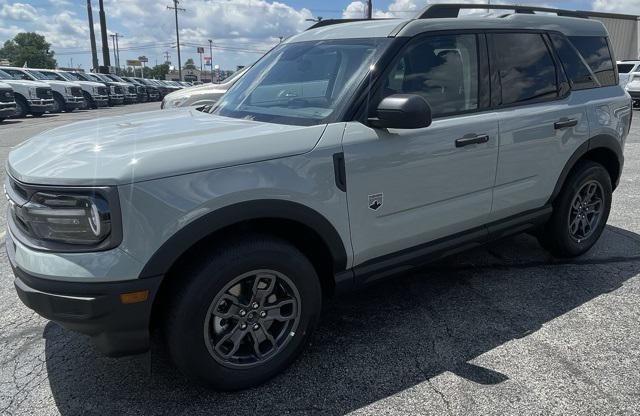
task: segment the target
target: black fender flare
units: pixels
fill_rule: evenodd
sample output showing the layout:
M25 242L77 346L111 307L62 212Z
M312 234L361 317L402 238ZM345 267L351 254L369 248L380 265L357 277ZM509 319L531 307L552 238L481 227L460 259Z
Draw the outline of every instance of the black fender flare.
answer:
M580 145L574 152L565 165L558 179L552 194L548 201L549 203L553 202L560 192L569 174L579 159L583 157L588 152L599 148L603 148L612 151L616 156L620 169L619 168L618 178L611 182L615 189L615 187L621 174L624 161L623 149L621 144L614 136L603 134L592 137Z
M322 215L313 209L301 204L285 200L271 199L262 199L233 204L208 213L194 220L178 231L160 246L147 262L138 278L148 278L166 274L174 263L195 244L215 232L227 227L247 220L268 219L281 219L294 221L304 225L316 232L324 242L332 255L335 271L346 270L347 256L345 246L339 234L330 222Z

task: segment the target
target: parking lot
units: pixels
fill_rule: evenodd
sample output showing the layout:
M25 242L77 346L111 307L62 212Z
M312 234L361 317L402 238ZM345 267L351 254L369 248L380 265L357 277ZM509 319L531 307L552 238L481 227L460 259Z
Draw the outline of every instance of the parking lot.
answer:
M290 369L261 387L235 393L215 393L189 383L172 367L158 342L149 354L119 359L105 358L94 351L87 338L44 320L21 304L13 287L13 278L3 247L0 257L0 415L100 415L121 414L142 415L347 414L371 415L464 414L494 415L517 414L599 415L640 413L640 213L640 112L635 111L634 125L626 146L626 161L620 185L616 192L608 227L594 249L585 256L569 261L557 261L544 252L532 237L523 235L441 261L423 270L381 284L353 295L331 299L324 309L322 322L306 352ZM0 126L0 156L3 166L10 148L39 132L78 120L157 109L158 103L144 104L7 121ZM0 222L0 233L4 235L4 214ZM4 212L6 200L0 200L0 211Z

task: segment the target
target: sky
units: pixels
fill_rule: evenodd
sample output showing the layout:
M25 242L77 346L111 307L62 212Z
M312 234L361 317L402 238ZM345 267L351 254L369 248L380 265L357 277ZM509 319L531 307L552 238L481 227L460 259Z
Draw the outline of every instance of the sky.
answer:
M196 51L198 46L205 46L205 56L209 56L209 39L213 40L213 63L223 69L232 69L239 65L249 65L280 41L280 37L289 37L304 30L314 23L306 20L320 16L324 18L363 17L365 1L331 0L180 0L180 6L186 10L179 13L182 63L191 57L199 67L200 59ZM33 31L44 35L51 44L60 66L72 66L90 70L91 60L86 0L0 0L0 44L23 31ZM151 65L164 62L164 53L168 52L172 63L177 64L174 11L166 9L173 0L104 0L108 31L122 36L119 41L121 63L142 55L147 56ZM640 15L640 0L518 0L513 3L581 10L592 10ZM374 0L374 16L379 17L410 17L427 4L427 0ZM92 0L94 24L100 65L102 61L98 8L98 0ZM460 2L486 3L485 0L456 0ZM442 2L447 0L433 0L429 3ZM109 37L109 44L112 61L111 41Z

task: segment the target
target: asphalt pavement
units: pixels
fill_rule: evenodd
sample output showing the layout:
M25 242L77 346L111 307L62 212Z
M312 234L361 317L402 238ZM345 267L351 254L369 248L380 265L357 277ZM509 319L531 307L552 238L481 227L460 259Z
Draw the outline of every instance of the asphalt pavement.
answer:
M607 228L597 245L585 256L569 261L557 261L542 250L531 236L522 235L438 262L426 269L381 284L359 293L330 300L324 309L322 321L310 346L289 370L262 386L237 393L216 393L191 384L172 367L159 341L148 354L114 360L97 354L86 337L71 332L36 315L20 303L13 287L13 278L3 247L0 256L0 415L308 415L312 414L403 415L583 415L640 414L640 112L635 111L634 125L625 150L626 162ZM156 109L159 104L154 103L8 122L0 126L0 157L3 165L10 147L41 131L81 119ZM4 234L5 215L1 215L0 234ZM0 213L6 208L2 199Z

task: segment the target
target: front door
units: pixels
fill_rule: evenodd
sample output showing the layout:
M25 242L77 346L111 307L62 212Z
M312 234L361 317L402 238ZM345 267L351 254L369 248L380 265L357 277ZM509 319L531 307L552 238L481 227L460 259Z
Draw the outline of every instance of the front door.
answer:
M370 103L372 108L385 96L400 93L420 94L429 102L434 118L432 125L426 128L408 130L371 128L359 122L347 122L343 142L347 179L347 193L355 266L376 258L481 226L486 223L490 215L498 152L498 120L493 113L479 111L479 67L478 38L473 34L442 34L413 39L396 59Z

